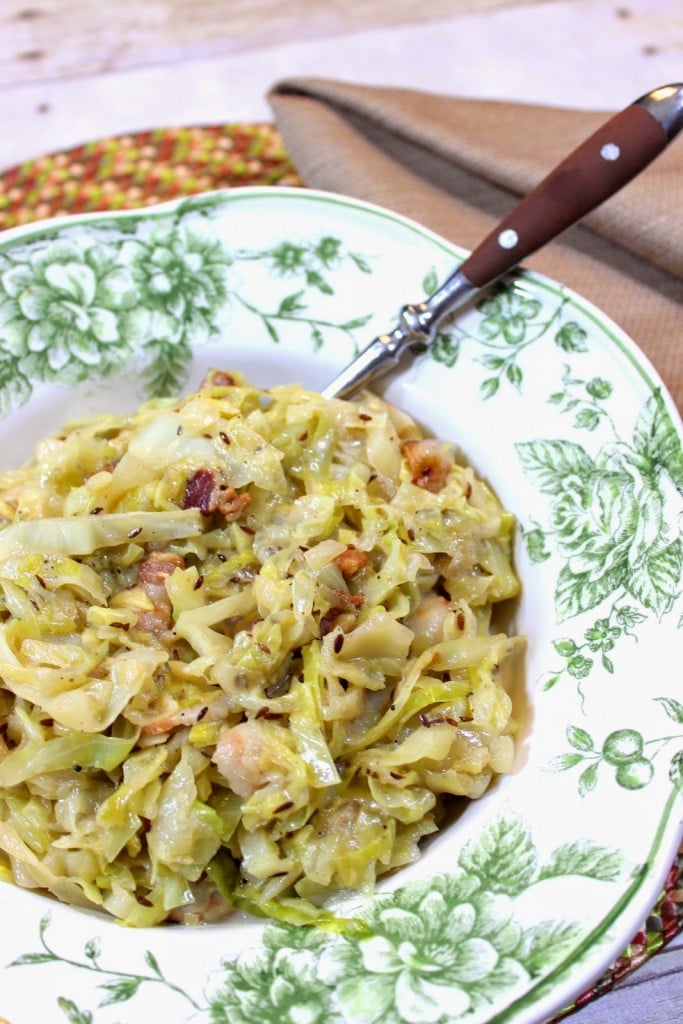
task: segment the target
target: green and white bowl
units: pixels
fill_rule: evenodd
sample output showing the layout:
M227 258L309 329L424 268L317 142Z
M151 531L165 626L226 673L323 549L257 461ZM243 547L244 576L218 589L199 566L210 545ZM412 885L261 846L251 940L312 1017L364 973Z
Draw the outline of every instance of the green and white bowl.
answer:
M383 883L375 898L348 900L370 929L364 939L236 917L216 926L127 931L104 917L69 908L7 884L0 885L0 1013L14 1024L43 1020L109 1024L157 1019L229 1024L537 1024L572 1001L612 962L637 930L657 895L679 840L683 765L683 700L677 667L680 655L683 455L678 415L654 370L619 328L574 293L537 274L520 270L441 332L435 346L386 381L385 394L437 435L452 439L519 520L516 561L524 586L512 626L530 639L525 680L515 695L521 730L516 768L427 846L419 862ZM393 326L399 306L427 295L464 253L417 225L377 207L314 191L257 188L210 194L144 211L61 219L7 232L0 241L0 443L3 469L28 457L36 441L79 414L132 409L146 398L195 388L210 367L239 370L260 386L289 381L320 389L371 337Z

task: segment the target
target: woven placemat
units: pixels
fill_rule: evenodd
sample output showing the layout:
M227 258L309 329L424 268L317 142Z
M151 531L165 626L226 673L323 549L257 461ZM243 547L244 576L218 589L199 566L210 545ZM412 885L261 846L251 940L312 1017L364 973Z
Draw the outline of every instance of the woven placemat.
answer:
M248 123L216 126L167 128L93 141L66 151L38 157L0 173L0 228L6 228L57 215L142 207L214 189L260 185L304 186L284 149L278 133L272 125Z
M266 123L229 123L224 125L165 128L97 140L68 150L30 160L0 173L0 230L57 215L138 208L210 190L257 185L304 186L273 125ZM649 916L617 961L593 987L555 1019L561 1019L607 991L659 950L683 929L683 845Z

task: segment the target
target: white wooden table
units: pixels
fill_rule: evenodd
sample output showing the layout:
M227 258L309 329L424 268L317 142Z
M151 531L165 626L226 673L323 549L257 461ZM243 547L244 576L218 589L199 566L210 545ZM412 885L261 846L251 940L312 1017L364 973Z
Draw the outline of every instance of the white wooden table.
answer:
M108 135L157 127L271 119L265 96L271 83L286 75L318 75L365 83L404 86L464 96L533 101L595 109L620 108L651 88L683 78L683 8L678 0L344 0L71 0L2 0L0 15L0 170L35 156ZM610 992L570 1017L575 1024L664 1024L683 1020L683 938L679 938Z

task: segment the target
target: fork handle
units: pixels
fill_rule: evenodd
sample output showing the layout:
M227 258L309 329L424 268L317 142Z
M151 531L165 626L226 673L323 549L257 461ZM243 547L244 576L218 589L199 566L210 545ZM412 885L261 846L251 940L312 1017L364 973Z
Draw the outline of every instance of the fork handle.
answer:
M477 288L483 287L511 269L610 197L643 170L666 146L670 138L666 128L652 111L651 105L636 101L610 119L552 170L496 227L478 246L460 267L461 273Z
M324 397L346 397L394 367L407 349L431 343L442 319L464 305L470 299L608 198L644 169L683 128L683 83L656 88L612 117L558 165L534 190L521 200L458 268L424 301L402 307L397 326L389 333L376 337L322 392Z

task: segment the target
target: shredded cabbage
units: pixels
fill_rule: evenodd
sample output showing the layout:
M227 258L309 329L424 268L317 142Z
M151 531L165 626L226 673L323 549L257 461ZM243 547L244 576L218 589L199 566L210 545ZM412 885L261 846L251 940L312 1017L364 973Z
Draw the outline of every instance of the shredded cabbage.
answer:
M494 776L512 769L515 727L509 683L520 668L524 641L492 626L493 608L520 592L510 557L514 522L489 487L455 459L451 445L423 436L413 420L370 393L353 402L329 400L291 385L260 391L236 373L212 372L198 392L177 401L147 404L131 416L99 416L74 423L40 444L27 465L0 476L0 876L78 906L99 907L127 925L212 921L239 909L291 922L352 931L358 925L338 919L324 906L335 893L371 890L378 878L418 858L421 840L444 824L453 800L480 798Z

